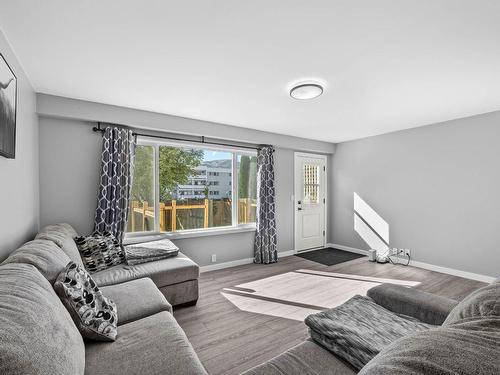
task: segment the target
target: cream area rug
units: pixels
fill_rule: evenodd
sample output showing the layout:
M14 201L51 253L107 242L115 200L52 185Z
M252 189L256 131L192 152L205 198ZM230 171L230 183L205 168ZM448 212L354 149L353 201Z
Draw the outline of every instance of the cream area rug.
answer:
M310 314L340 305L355 295L365 295L370 288L385 283L391 283L411 287L421 284L417 281L389 279L327 272L303 269L298 270L277 275L223 289L222 295L242 311L268 315L301 321Z

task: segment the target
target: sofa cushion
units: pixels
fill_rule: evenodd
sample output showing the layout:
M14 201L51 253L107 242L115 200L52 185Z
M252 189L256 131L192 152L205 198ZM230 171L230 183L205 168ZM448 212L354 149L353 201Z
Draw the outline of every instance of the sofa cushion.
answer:
M48 240L37 239L26 243L9 255L9 257L1 264L16 263L23 263L30 264L36 267L41 274L52 284L54 283L59 273L63 270L70 260L66 253L53 242Z
M360 371L359 375L418 375L423 374L430 375L453 374L500 374L500 336L499 331L492 331L484 330L477 321L465 329L457 327L445 326L415 334L396 341L383 350L375 357Z
M183 331L170 313L166 312L161 312L156 314L118 327L118 336L116 341L112 343L96 342L87 342L85 356L85 373L91 375L134 375L165 374L188 375L207 374Z
M120 264L125 263L125 254L123 249L114 235L107 232L103 234L95 233L90 236L78 236L74 239L85 267L89 272L93 273L107 269Z
M326 375L353 375L357 372L347 364L320 346L310 341L305 341L274 358L245 372L244 375L301 375L305 374Z
M117 333L117 309L115 303L103 294L90 275L84 268L71 261L57 278L54 287L62 302L70 314L77 327L84 338L105 341L114 341Z
M119 284L106 286L100 288L102 293L114 301L117 307L118 315L118 324L121 325L164 311L172 312L172 307L150 278L142 278Z
M49 282L32 265L11 263L0 266L0 374L30 374L41 375L50 374L54 375L83 374L84 370L85 350L83 341L69 314L60 301Z
M405 286L385 283L369 289L367 295L378 304L391 311L396 313L414 317L423 322L435 325L441 325L458 302L454 300Z
M199 266L181 252L177 257L131 266L123 264L95 273L92 276L99 286L103 286L116 284L140 278L148 277L152 279L155 284L159 287L183 282L189 280L197 279L199 275Z
M452 310L443 324L446 326L452 324L479 319L489 318L498 319L500 323L500 281L496 281L471 293L465 298Z
M49 225L45 227L36 235L35 239L41 239L53 241L55 243L63 250L70 259L72 261L79 265L83 265L78 249L74 241L74 239L77 235L76 231L68 224L64 223L60 223L62 224Z

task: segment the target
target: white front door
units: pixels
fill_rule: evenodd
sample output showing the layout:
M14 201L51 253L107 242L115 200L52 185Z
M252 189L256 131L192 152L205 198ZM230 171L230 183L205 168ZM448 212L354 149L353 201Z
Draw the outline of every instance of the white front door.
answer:
M295 191L294 195L295 205L295 250L298 251L326 246L326 234L325 229L326 219L326 156L311 154L295 153Z

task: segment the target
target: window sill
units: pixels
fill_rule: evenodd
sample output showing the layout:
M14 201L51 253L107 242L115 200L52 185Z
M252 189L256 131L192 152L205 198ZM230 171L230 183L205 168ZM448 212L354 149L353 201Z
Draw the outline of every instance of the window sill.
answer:
M173 240L177 239L194 238L201 237L222 235L239 233L250 232L254 232L256 229L255 225L250 224L248 225L244 225L232 227L226 227L198 230L189 230L179 231L172 233L156 233L158 232L137 233L127 234L123 242L124 245L164 239L169 239Z

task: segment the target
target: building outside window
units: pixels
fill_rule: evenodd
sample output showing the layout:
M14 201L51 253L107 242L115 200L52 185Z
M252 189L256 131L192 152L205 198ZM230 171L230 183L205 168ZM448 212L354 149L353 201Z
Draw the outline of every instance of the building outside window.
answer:
M171 143L155 142L142 138L138 140L131 198L131 206L127 231L129 235L142 232L174 232L186 230L207 230L218 227L233 227L255 223L256 203L256 152L231 149L200 147L196 145L176 145Z

